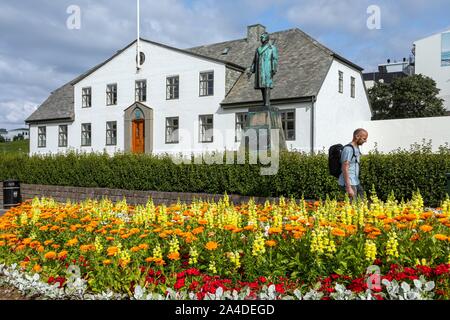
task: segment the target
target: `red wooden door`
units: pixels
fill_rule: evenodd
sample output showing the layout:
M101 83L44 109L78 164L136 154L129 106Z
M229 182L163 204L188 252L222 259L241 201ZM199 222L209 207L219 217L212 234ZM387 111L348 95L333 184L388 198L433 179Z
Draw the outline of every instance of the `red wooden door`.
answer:
M144 130L144 120L134 120L132 123L132 152L137 153L144 153L145 149Z

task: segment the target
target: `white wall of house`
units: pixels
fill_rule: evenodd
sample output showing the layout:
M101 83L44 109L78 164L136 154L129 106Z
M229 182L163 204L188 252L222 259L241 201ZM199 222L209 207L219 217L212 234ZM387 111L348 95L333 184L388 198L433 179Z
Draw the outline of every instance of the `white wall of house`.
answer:
M74 133L69 139L69 145L74 146L83 150L106 151L110 153L124 150L124 110L135 102L135 81L147 79L147 101L142 103L154 110L153 147L153 153L214 150L220 150L224 148L222 141L216 139L211 143L198 143L199 115L208 114L214 114L214 128L222 132L234 124L234 119L221 119L217 113L225 94L225 65L209 60L196 57L159 46L146 42L141 42L141 50L146 54L146 61L137 75L135 62L136 46L132 46L96 71L75 85L75 110ZM165 144L165 117L179 117L180 131L186 130L192 133L191 139L185 135L180 135L180 142L176 144ZM214 71L214 96L199 97L199 73L204 71ZM173 100L166 100L166 77L179 75L179 99ZM117 121L117 146L106 146L106 121ZM92 129L92 147L81 147L81 123L91 123ZM106 106L106 85L117 83L118 98L117 105ZM84 87L92 87L92 108L82 108L82 91Z
M58 139L59 135L59 125L67 125L67 131L68 139L72 138L74 135L75 128L68 123L62 123L40 124L30 124L30 135L31 137L29 145L31 155L36 154L66 153L71 150L74 151L75 149L74 147L70 147L69 143L68 147L58 147L59 141ZM42 126L46 128L46 140L45 147L38 147L38 128Z
M338 143L345 144L349 143L352 139L352 135L355 129L362 127L365 123L371 119L371 114L369 102L367 97L361 72L335 59L332 64L325 80L318 94L314 112L315 114L315 151L327 151L330 146ZM339 93L339 71L343 71L343 93ZM351 98L351 77L355 77L355 98Z
M414 43L416 47L415 62L415 74L422 74L435 80L438 88L441 89L440 97L445 100L444 105L447 110L450 111L450 66L441 66L441 33L439 33L429 37L419 40ZM450 33L450 30L446 31Z
M399 148L404 149L409 149L411 145L418 143L421 145L424 139L426 144L431 140L433 151L437 151L441 145L450 144L450 117L434 117L432 118L398 119L392 120L367 121L364 127L369 131L369 138L363 149L366 152L375 150L375 145L378 152L390 152Z

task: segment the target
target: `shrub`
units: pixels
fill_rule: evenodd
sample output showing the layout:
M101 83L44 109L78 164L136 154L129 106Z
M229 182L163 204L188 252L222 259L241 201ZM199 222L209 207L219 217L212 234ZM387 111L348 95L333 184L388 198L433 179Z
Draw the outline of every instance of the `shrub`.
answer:
M310 199L324 199L328 196L342 199L343 195L335 178L328 174L328 162L326 154L309 155L302 153L287 152L281 154L278 173L271 176L260 175L261 164L228 165L224 164L175 164L169 156L118 154L112 157L105 154L84 154L74 153L29 157L25 155L0 154L0 180L11 179L19 179L22 183L84 187L101 187L134 190L148 190L172 192L194 192L238 194L248 196L280 196ZM443 147L439 153L433 153L427 149L420 149L386 154L373 153L362 157L361 170L361 181L365 190L370 191L373 186L381 199L385 200L393 190L398 198L411 198L413 192L419 189L428 205L439 205L439 201L446 197L446 173L450 171L450 150Z

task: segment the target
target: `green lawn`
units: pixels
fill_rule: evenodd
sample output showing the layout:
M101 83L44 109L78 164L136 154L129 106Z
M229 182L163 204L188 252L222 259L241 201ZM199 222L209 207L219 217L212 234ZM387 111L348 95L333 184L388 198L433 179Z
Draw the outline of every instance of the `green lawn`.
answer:
M19 140L21 141L6 142L0 143L0 154L3 153L23 153L28 154L29 152L29 140Z

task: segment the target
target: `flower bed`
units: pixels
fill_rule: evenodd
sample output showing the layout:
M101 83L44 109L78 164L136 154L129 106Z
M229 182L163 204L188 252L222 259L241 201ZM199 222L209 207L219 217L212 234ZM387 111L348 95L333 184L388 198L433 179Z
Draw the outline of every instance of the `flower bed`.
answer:
M25 293L41 294L54 298L117 298L236 299L393 299L401 297L415 299L448 299L450 294L449 199L442 202L441 208L425 211L421 194L415 193L411 201L398 203L392 195L384 204L374 194L369 202L350 203L333 201L311 202L280 199L279 203L233 205L226 196L217 203L195 201L192 205L180 204L156 207L151 200L144 206L128 206L125 200L115 203L108 200L61 204L49 199L34 199L8 211L0 220L0 281L16 286ZM367 270L369 266L380 274L375 285L367 281Z

